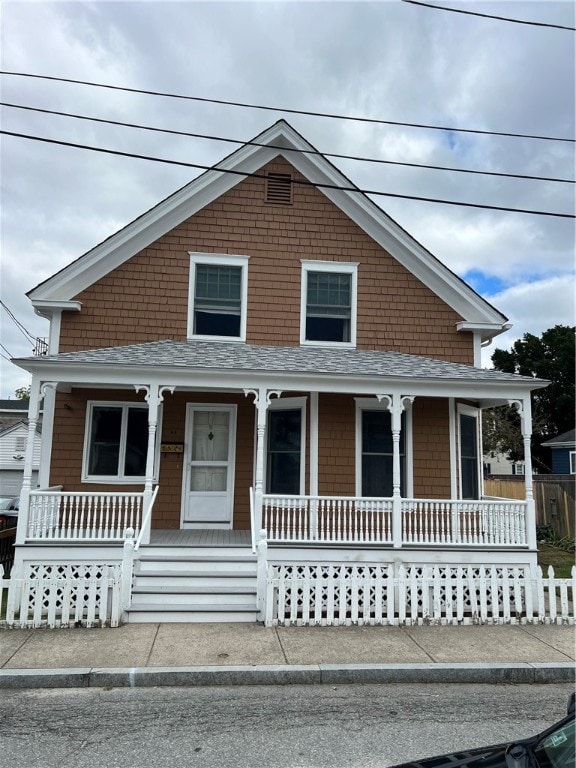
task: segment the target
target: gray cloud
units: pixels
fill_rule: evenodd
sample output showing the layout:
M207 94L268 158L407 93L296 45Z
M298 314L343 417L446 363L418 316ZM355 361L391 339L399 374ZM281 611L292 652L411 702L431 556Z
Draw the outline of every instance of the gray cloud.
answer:
M229 2L103 2L5 3L3 7L2 68L170 92L335 113L516 132L574 136L574 33L528 27L423 9L399 2ZM32 312L25 293L198 174L190 170L3 137L2 146L2 298L33 335L46 336L47 324ZM378 197L375 201L460 276L478 270L486 277L486 296L514 321L515 329L495 343L503 347L525 331L538 332L558 322L573 323L574 223L554 219L449 207ZM574 145L451 133L288 115L287 119L321 151L444 165L555 176L574 173ZM2 76L3 101L247 140L276 120L280 114ZM335 160L337 166L362 188L515 207L573 212L574 186L491 178ZM104 126L3 108L2 125L7 130L209 165L234 149L232 145ZM574 6L563 2L518 2L467 3L483 12L574 25ZM2 344L15 356L29 355L30 345L3 312L0 318ZM27 378L2 358L2 397L10 396Z

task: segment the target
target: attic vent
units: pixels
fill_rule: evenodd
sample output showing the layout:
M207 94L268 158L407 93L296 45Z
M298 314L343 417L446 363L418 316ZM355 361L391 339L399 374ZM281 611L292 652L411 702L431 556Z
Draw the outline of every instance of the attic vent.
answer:
M21 452L25 451L26 447L26 437L24 436L17 436L15 439L15 451L17 452Z
M274 173L268 173L266 183L266 203L292 204L292 186L290 174Z

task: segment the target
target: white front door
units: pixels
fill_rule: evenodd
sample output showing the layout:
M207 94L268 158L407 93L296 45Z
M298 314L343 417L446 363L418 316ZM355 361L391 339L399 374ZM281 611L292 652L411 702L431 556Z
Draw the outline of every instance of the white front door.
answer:
M236 405L204 405L188 404L186 419L185 465L183 501L183 527L231 527L233 503L236 418Z

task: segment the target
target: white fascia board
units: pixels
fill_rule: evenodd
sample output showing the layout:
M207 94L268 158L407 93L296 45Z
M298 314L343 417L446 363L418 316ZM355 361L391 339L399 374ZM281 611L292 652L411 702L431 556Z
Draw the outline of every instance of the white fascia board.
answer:
M318 375L302 373L210 369L198 370L183 367L115 366L112 370L109 366L81 364L53 365L29 358L15 361L17 365L35 374L41 382L56 381L71 386L80 386L88 384L98 387L131 387L137 384L157 384L185 389L189 388L211 390L216 388L238 390L263 388L287 391L322 392L362 395L391 394L437 397L449 397L505 403L509 400L523 399L532 390L547 386L547 382L526 380L489 382L477 380L444 379L345 375Z
M570 441L564 442L546 442L541 444L541 447L562 448L573 448L576 444L574 440Z
M31 300L36 314L45 318L50 319L53 317L54 313L65 311L72 311L77 312L81 311L81 302L64 300Z

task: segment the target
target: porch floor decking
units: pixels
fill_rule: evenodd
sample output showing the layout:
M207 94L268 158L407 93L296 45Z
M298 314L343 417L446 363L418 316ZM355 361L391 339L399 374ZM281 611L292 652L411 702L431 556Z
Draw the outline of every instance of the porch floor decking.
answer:
M209 529L174 529L170 530L158 529L151 529L150 546L157 546L183 547L200 546L251 547L251 534L249 530Z

